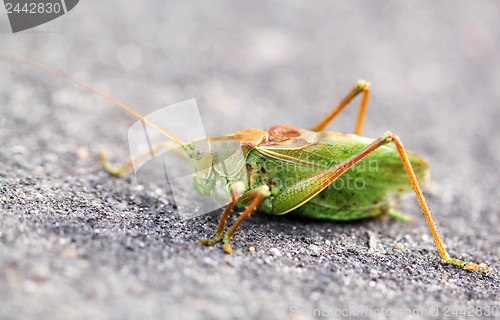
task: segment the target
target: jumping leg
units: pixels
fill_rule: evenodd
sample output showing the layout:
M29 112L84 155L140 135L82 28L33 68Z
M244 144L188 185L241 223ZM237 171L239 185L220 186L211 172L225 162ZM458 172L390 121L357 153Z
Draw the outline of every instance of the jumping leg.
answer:
M370 89L370 85L367 81L359 80L355 86L341 102L334 108L322 119L316 124L312 127L311 131L321 131L325 129L345 108L357 95L361 93L363 94L361 102L355 129L354 134L361 135L365 115L367 106L369 93Z
M426 202L417 180L417 178L414 172L404 147L399 137L389 132L385 134L385 141L392 142L395 144L413 189L415 193L434 240L441 259L446 263L461 267L471 272L472 272L478 268L487 273L488 269L486 267L473 263L469 263L455 258L451 258L444 247L444 244L440 237L436 226L433 220L431 212Z
M305 203L318 194L332 183L350 168L380 147L389 143L394 143L401 159L403 165L411 184L413 190L416 195L427 223L436 245L439 254L443 262L460 267L472 272L477 269L481 269L485 272L489 272L486 267L473 263L469 263L449 256L439 235L430 210L426 202L404 147L399 137L389 132L385 132L382 136L375 140L354 156L338 165L306 179L302 180L282 191L273 201L273 210L282 214L293 210Z

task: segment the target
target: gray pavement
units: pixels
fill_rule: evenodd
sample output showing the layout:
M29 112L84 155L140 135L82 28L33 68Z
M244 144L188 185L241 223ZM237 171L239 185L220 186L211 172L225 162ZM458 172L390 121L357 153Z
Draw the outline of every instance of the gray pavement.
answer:
M499 310L500 202L498 183L500 175L500 5L495 1L374 1L333 4L327 1L283 1L255 4L243 1L193 2L82 1L70 13L43 26L17 34L10 33L6 15L0 15L0 51L39 60L77 76L146 114L180 101L196 97L208 135L227 134L243 128L262 128L281 123L308 128L347 92L359 77L371 81L372 88L364 135L374 137L389 129L400 136L406 146L429 161L433 180L426 194L450 254L460 258L487 264L491 271L488 275L461 270L441 264L416 200L411 196L402 203L402 210L414 219L410 223L384 218L345 223L303 220L288 215L275 217L256 213L236 233L233 256L223 254L219 245L210 249L196 243L196 239L212 236L220 211L183 221L174 211L172 196L162 184L136 184L131 173L122 179L111 178L102 170L98 161L99 147L104 147L113 161L122 162L128 157L127 129L135 120L112 104L59 78L20 64L0 59L0 319L311 319L315 318L406 319L478 318ZM351 107L329 128L334 131L352 132L357 110Z

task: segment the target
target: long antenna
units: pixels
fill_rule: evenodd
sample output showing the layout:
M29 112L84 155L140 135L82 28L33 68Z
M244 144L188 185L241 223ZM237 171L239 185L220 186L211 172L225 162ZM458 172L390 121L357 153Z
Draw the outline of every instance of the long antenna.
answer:
M58 76L70 81L87 90L100 96L134 116L176 143L183 148L185 147L184 143L182 142L172 134L158 126L158 125L145 118L130 107L109 95L90 85L62 71L35 60L11 55L6 53L0 52L0 56L8 60L11 60L23 63Z

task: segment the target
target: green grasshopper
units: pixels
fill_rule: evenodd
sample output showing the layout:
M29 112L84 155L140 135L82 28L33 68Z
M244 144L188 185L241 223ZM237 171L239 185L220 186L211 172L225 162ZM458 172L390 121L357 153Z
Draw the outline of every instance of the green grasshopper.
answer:
M221 180L226 187L229 200L221 216L213 238L198 241L209 246L222 242L223 252L232 253L230 241L242 222L256 210L275 215L293 213L309 218L343 221L367 218L385 214L404 219L403 215L397 212L395 205L401 195L413 190L418 200L442 261L472 272L478 269L488 272L487 267L453 258L447 253L418 182L426 183L428 179L428 165L425 160L406 150L398 136L388 131L375 139L361 137L370 89L369 82L360 80L336 107L309 130L286 125L276 125L265 130L255 129L242 130L230 135L201 139L209 143L212 151L206 164L213 169L201 174L194 174L193 185L198 193L210 195L216 182ZM24 58L23 62L52 73L71 81L84 88L101 96L140 119L179 145L190 160L195 162L201 158L196 142L183 143L172 134L146 119L129 107L93 87L58 70ZM325 131L327 127L359 93L362 97L354 133L350 134ZM229 163L229 170L219 170L221 160L217 156L224 153L221 149L227 139L239 141L245 160ZM135 160L130 161L117 169L111 167L102 151L101 159L104 169L114 176L119 176L131 168ZM235 206L244 208L234 223L224 232L227 219Z

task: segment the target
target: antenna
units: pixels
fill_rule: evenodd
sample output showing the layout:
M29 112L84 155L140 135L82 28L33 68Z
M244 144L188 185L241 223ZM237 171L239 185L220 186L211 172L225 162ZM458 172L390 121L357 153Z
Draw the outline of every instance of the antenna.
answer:
M0 52L0 57L32 66L40 70L51 73L69 81L87 90L100 96L126 111L142 121L168 138L173 141L185 150L187 151L184 143L168 131L163 129L153 122L147 119L128 106L118 100L96 88L58 69L54 68L36 60L23 57L19 57L6 53Z

